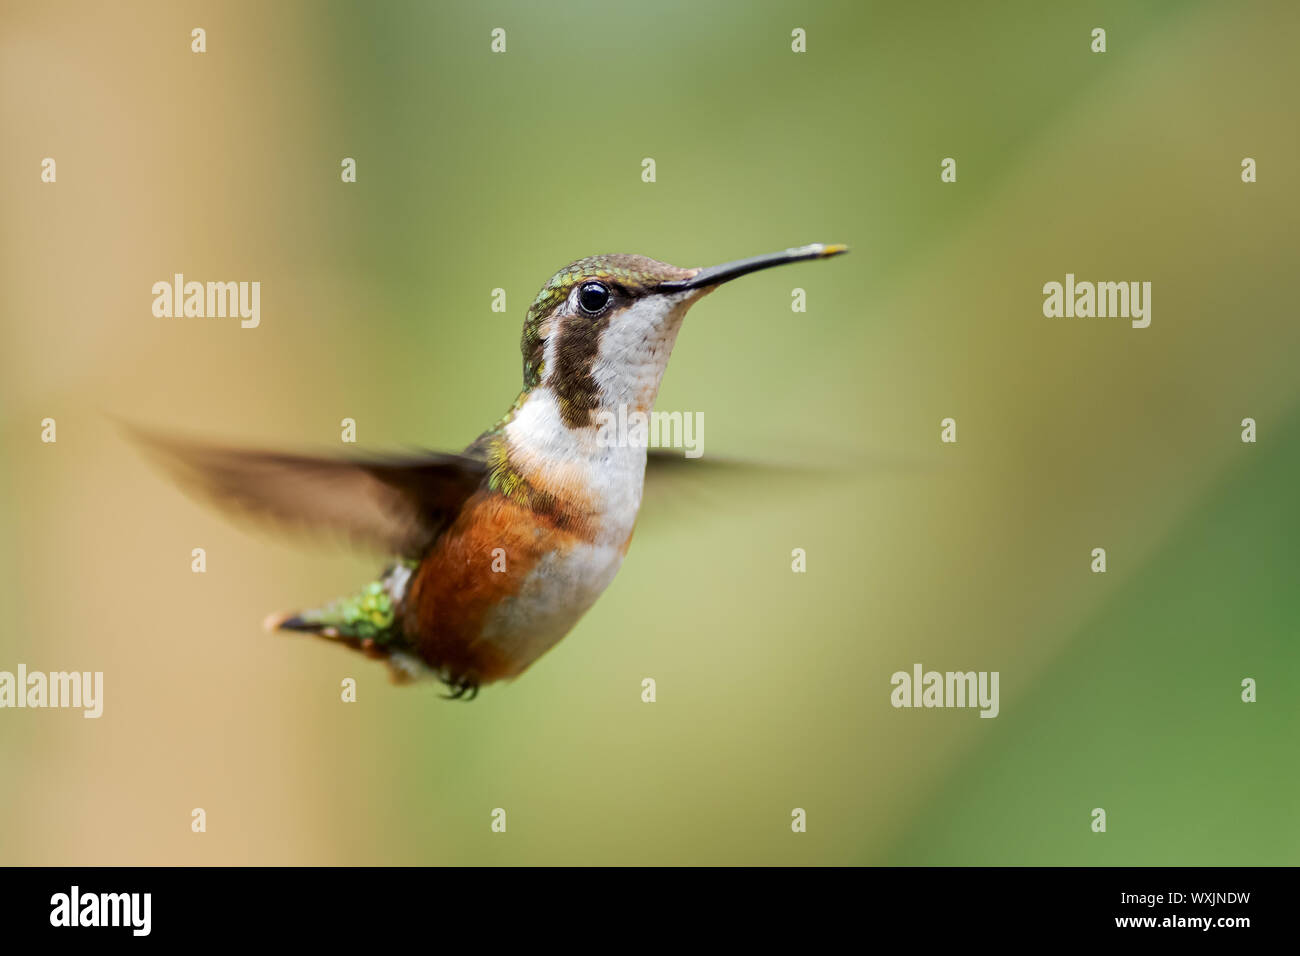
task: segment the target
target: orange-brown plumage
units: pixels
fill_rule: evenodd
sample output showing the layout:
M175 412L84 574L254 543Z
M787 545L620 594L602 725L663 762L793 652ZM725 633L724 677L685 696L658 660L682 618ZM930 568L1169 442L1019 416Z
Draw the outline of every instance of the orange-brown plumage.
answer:
M517 676L536 658L527 643L509 648L482 638L488 615L518 593L543 556L562 556L591 541L591 526L536 511L496 492L484 489L470 497L457 518L424 559L412 579L402 617L403 631L412 636L420 656L431 666L448 674L454 683L482 684Z

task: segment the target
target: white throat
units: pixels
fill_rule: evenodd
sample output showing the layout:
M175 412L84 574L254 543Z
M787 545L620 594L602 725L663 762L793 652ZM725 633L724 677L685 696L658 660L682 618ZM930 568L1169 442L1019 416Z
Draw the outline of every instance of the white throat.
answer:
M641 500L647 451L643 445L599 443L595 414L590 424L572 428L564 422L556 395L544 378L504 427L511 459L526 479L563 491L570 488L576 497L586 498L592 513L601 517L602 537L625 539L631 532ZM685 313L701 293L692 291L671 296L649 296L636 302L604 328L591 372L600 394L598 411L605 410L618 414L618 410L649 412L653 406ZM555 368L555 335L547 339L545 359L547 369Z

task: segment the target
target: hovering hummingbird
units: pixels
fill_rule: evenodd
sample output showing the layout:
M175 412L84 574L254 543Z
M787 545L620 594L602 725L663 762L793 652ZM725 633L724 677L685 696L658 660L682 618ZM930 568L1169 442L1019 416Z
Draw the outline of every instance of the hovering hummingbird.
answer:
M359 593L317 609L269 616L266 629L309 632L386 660L397 683L432 675L447 684L453 697L474 697L482 684L516 677L564 636L610 584L624 559L640 508L648 456L646 447L611 447L597 439L599 413L650 412L682 321L691 305L725 281L772 266L846 253L846 246L814 244L707 268L680 268L637 255L602 255L575 261L552 276L528 310L522 333L523 391L502 419L461 452L378 458L328 458L225 448L149 435L139 436L190 488L226 507L301 528L331 529L398 559ZM649 461L671 461L651 452Z

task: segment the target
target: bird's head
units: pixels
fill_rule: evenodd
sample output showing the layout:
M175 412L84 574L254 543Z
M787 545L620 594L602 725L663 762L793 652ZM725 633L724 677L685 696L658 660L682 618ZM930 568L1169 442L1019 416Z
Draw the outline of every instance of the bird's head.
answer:
M791 262L830 257L848 250L845 246L816 244L705 268L681 268L638 255L601 255L578 260L558 271L540 291L526 317L522 339L525 391L541 387L552 391L563 422L572 429L588 426L597 410L615 410L621 405L645 412L652 406L683 317L693 303L725 281L762 269Z

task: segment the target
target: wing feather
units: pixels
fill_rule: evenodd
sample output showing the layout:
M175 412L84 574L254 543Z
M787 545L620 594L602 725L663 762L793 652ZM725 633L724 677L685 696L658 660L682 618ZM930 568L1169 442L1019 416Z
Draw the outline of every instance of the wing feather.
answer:
M232 515L272 523L294 531L333 531L360 546L413 559L424 554L485 479L486 467L482 460L457 454L424 452L401 456L358 458L314 456L224 447L181 438L167 437L132 429L133 436L192 496L208 501Z

